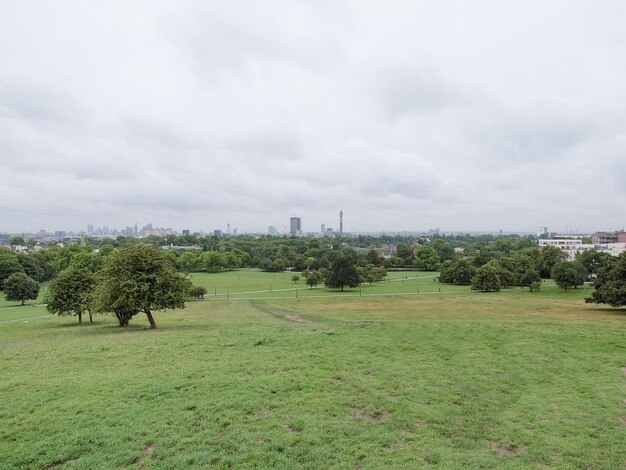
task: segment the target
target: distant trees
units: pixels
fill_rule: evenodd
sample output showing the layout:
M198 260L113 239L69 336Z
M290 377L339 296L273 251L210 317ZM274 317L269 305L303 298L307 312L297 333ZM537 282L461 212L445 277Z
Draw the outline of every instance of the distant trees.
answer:
M370 249L367 253L365 257L365 263L377 266L381 264L382 260L379 255L377 251L373 249Z
M27 244L26 243L23 237L19 236L14 236L10 238L9 243L11 245L19 245L24 246Z
M312 288L323 282L323 275L321 272L317 271L311 271L307 273L306 278L306 284Z
M298 283L300 279L300 276L296 274L291 277L291 281L295 283Z
M380 282L387 274L386 268L378 268L372 265L368 265L364 267L360 267L357 269L359 276L359 280L362 282L368 282L370 285L374 282Z
M6 300L11 301L20 301L23 306L26 300L36 300L39 294L40 287L39 283L22 272L15 272L5 279L3 284L3 288Z
M547 246L542 249L541 254L541 260L540 273L541 277L546 278L551 277L552 270L554 266L558 263L567 259L567 255L560 249L554 246Z
M437 271L440 266L440 260L439 256L436 251L432 248L428 246L422 246L415 251L415 257L414 264L417 269L424 271Z
M535 283L539 282L540 284L541 279L539 273L534 269L529 268L523 273L519 276L518 285L523 286L531 287L531 291L532 290L540 290L538 289L533 289L532 286L536 287Z
M189 291L189 295L192 299L196 300L203 299L204 297L207 293L207 289L201 286L192 286Z
M177 261L177 266L180 271L187 273L194 272L200 269L201 265L200 258L198 253L194 251L186 251L180 255Z
M92 312L94 303L94 293L96 282L96 277L90 270L80 267L70 267L63 271L50 283L46 296L47 309L51 314L60 315L77 315L79 324L82 324L83 313L88 311L90 323L93 322Z
M3 284L8 277L15 273L19 272L23 273L24 269L19 260L18 256L14 253L8 250L0 250L0 289L3 289Z
M594 283L594 291L591 296L585 299L586 302L607 304L613 307L618 307L626 305L626 253L622 253L618 258L611 262L607 263L597 271L597 277Z
M587 278L591 279L595 277L600 269L609 265L610 265L615 258L609 254L595 250L588 250L579 255L576 259L585 267L587 274Z
M359 276L355 264L351 258L342 255L335 260L330 267L325 279L325 285L330 288L340 288L342 292L345 286L352 287L357 287L359 284Z
M472 280L472 290L489 292L494 291L499 291L502 286L499 267L495 262L489 262L478 268L475 275Z
M554 265L551 272L551 277L559 287L565 290L572 287L576 288L581 285L583 285L586 277L586 271L583 265L577 262L561 261Z
M131 318L141 312L145 313L152 329L158 328L152 312L158 310L184 308L192 283L180 276L159 249L149 245L130 245L114 252L108 257L100 275L100 281L96 290L96 311L104 313L109 312L115 313L120 325L125 328Z
M476 270L467 260L461 259L455 262L447 260L441 265L441 270L439 278L440 282L458 285L471 285L472 279L475 274Z

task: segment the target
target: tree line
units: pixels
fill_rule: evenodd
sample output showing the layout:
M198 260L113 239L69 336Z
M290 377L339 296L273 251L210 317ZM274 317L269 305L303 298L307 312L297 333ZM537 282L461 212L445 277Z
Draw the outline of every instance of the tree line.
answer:
M439 237L432 240L404 238L345 237L337 239L309 239L262 237L258 239L251 237L212 238L207 251L191 251L160 250L167 238L140 245L133 239L100 242L94 250L94 243L77 244L40 250L30 254L17 253L0 248L0 287L8 300L24 301L38 298L41 282L51 281L46 299L52 313L77 315L80 322L86 313L91 321L93 312L114 311L123 327L136 313L145 312L152 326L154 305L182 305L187 298L201 299L207 291L184 281L185 288L172 295L168 304L165 297L143 298L142 308L128 308L123 312L118 301L104 295L107 286L122 281L120 276L115 277L111 263L120 262L120 256L136 250L151 250L144 253L144 264L151 259L160 266L159 270L165 277L152 279L152 284L135 285L131 274L125 279L127 289L116 288L121 292L131 292L126 300L139 296L141 289L154 291L156 285L173 288L178 285L171 276L185 280L184 274L199 271L216 272L252 266L267 271L282 271L288 267L304 275L307 285L313 288L322 283L331 288L353 287L363 282L378 282L386 275L387 269L406 268L439 272L439 282L472 286L476 291L495 291L512 286L524 286L536 291L541 287L541 279L551 278L563 289L575 288L587 281L593 281L597 289L589 301L618 305L625 296L618 281L626 276L618 270L624 256L617 258L593 250L584 252L574 261L569 261L561 250L550 246L540 250L533 237L460 237L449 239ZM376 249L389 241L397 241L395 257L382 259ZM142 274L136 279L149 279ZM133 265L126 260L126 267Z

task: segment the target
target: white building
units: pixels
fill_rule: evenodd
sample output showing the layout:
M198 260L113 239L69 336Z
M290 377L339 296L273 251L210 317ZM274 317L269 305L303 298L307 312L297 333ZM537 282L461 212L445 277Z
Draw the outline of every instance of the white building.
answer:
M545 239L539 240L539 247L543 248L547 246L556 246L566 253L569 260L575 260L576 256L586 251L592 250L607 253L613 256L618 256L626 250L626 243L608 243L584 244L581 239L573 239L560 238L556 239Z

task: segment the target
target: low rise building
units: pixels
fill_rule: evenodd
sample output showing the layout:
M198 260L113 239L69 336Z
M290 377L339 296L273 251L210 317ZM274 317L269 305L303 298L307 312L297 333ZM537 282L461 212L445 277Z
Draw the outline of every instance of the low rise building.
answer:
M609 243L614 244L626 243L626 233L623 229L619 231L601 231L595 232L592 236L592 243L597 244L605 244Z

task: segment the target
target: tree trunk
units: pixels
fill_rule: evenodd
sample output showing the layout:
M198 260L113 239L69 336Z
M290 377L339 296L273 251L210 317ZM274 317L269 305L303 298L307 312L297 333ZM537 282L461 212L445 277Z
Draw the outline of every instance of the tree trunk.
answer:
M89 319L90 323L93 323L92 312L91 310L88 310L89 315Z
M130 319L130 317L127 313L119 312L121 313L116 313L120 327L127 327Z
M151 329L158 329L157 323L156 322L151 312L152 311L146 311L147 318L150 324Z
M82 325L82 312L78 312L78 317L79 325Z
M22 298L21 303L21 305L24 306L25 302Z

